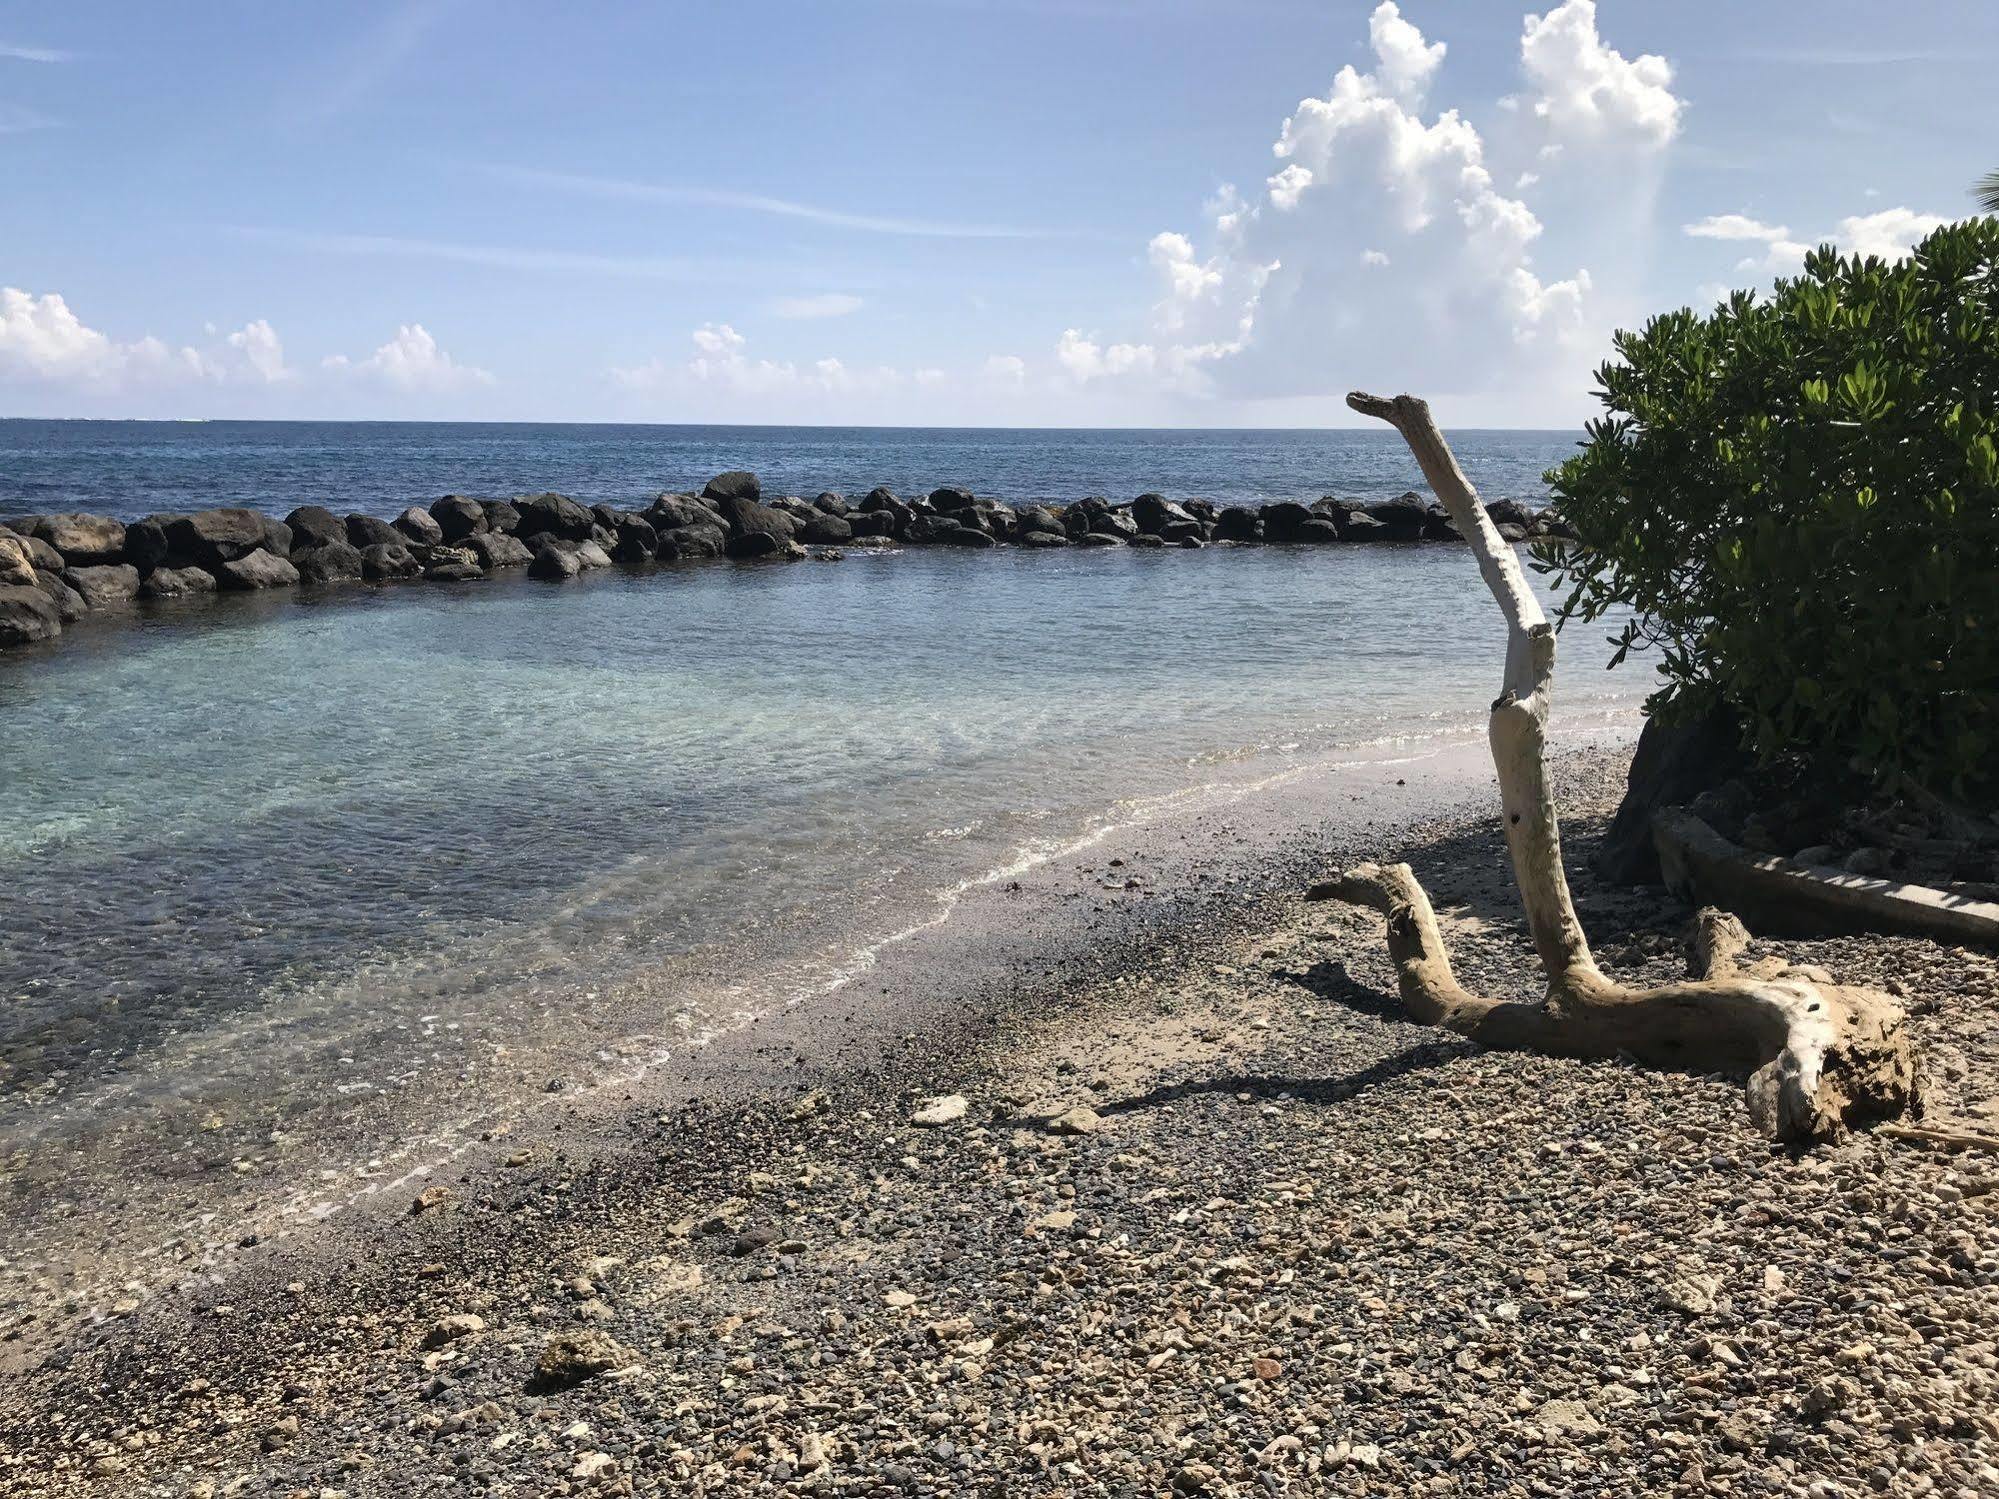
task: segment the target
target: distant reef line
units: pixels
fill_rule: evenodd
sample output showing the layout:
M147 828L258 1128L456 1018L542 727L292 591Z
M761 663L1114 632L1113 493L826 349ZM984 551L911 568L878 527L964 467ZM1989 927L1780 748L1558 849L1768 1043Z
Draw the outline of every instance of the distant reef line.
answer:
M281 520L242 506L149 516L130 523L83 512L0 516L0 649L55 639L66 624L149 600L183 599L220 592L419 581L469 583L518 567L534 578L558 582L616 564L632 567L723 559L758 561L840 558L847 549L945 545L969 549L1111 547L1199 549L1211 545L1343 545L1464 541L1441 507L1413 492L1386 501L1281 501L1253 507L1144 494L1125 504L1094 496L1063 505L1009 504L952 485L907 498L879 486L855 504L838 493L765 499L756 474L737 470L716 476L698 493L662 493L642 509L589 505L553 492L490 500L450 495L389 520L312 505L297 507ZM1573 538L1560 513L1503 499L1485 508L1504 539Z

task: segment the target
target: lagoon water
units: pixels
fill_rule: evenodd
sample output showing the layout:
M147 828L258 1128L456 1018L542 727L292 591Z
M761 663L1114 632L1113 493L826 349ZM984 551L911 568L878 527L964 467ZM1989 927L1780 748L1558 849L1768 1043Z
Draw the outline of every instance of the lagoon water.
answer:
M0 878L10 897L0 940L0 1139L15 1252L6 1275L44 1274L83 1202L99 1220L151 1193L206 1224L211 1182L258 1181L280 1157L286 1211L325 1211L346 1191L472 1134L548 1088L585 1089L854 976L880 941L947 912L954 891L1061 849L1146 807L1382 745L1406 751L1477 732L1500 667L1500 622L1463 548L1423 547L852 553L839 564L701 564L594 575L562 588L514 580L210 600L79 625L51 646L0 658ZM1640 667L1607 674L1597 631L1569 632L1559 713L1569 726L1628 718L1648 685ZM589 487L523 460L504 484L442 478L429 489ZM139 514L193 498L152 488L90 494L92 508ZM1377 453L1365 481L1327 475L1318 488L1404 487ZM219 468L206 499L251 499L252 481ZM702 449L705 468L771 464L755 451ZM685 468L647 470L651 487L695 482ZM882 453L878 473L916 465L907 454ZM378 510L405 503L381 476Z

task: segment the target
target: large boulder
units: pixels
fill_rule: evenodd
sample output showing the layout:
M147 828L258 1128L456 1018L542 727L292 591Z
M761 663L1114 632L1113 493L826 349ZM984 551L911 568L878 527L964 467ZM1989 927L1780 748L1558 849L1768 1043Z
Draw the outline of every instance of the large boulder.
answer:
M297 507L288 514L284 523L291 531L291 553L298 554L334 543L349 544L344 523L326 507L315 505Z
M690 560L720 557L727 542L727 535L717 524L691 524L662 530L658 534L658 556L663 560Z
M34 586L36 569L33 558L23 539L10 532L0 531L0 586Z
M1321 522L1325 524L1335 524L1337 533L1342 540L1359 543L1363 542L1414 539L1415 533L1401 533L1366 511L1356 511L1345 515L1340 522Z
M537 551L528 567L528 577L549 581L565 581L575 578L583 569L574 549L558 546L546 546Z
M965 525L960 525L954 529L944 532L939 539L950 545L971 548L990 548L996 545L995 539L987 532Z
M113 607L131 602L137 596L141 580L137 569L127 564L101 564L67 568L61 576L63 582L81 596L87 605L94 610Z
M298 571L291 562L260 548L237 558L218 563L214 570L219 587L226 590L247 591L296 585L300 579Z
M1413 492L1407 492L1398 498L1369 504L1362 508L1364 513L1387 527L1395 540L1415 540L1422 536L1429 522L1428 504Z
M800 549L787 538L764 531L747 531L730 537L724 548L724 555L738 560L750 560L801 555Z
M973 508L977 502L971 490L957 486L946 486L933 489L928 496L931 507L941 514L949 514Z
M463 545L476 556L481 566L490 571L502 568L525 566L532 561L533 554L529 547L514 535L495 531L484 531L472 534L464 539Z
M32 565L39 570L60 573L66 565L61 553L48 543L37 536L14 533L19 543L25 550Z
M126 528L122 523L100 515L72 512L43 516L33 533L54 548L69 566L84 566L118 562L123 559Z
M479 501L462 496L446 495L430 505L429 514L439 527L444 541L458 542L472 535L486 531L491 527L485 507Z
M1264 539L1271 542L1286 543L1301 539L1298 533L1303 526L1316 518L1309 507L1296 501L1281 501L1265 505L1260 510Z
M1064 533L1039 530L1022 530L1017 539L1019 545L1027 549L1063 548L1072 545L1070 538Z
M754 534L764 534L779 542L789 542L800 525L794 517L752 499L737 497L717 497L713 506L727 530L732 541ZM767 555L760 551L756 555Z
M400 541L393 542L378 542L360 548L363 576L367 581L384 582L412 578L419 576L423 568L405 542Z
M363 552L374 546L407 547L408 538L391 524L378 517L355 513L344 518L348 543Z
M7 584L0 586L0 648L13 647L51 639L60 634L62 623L56 604L37 587Z
M1290 537L1291 541L1317 545L1336 544L1343 539L1339 528L1331 519L1315 516L1297 527Z
M343 540L330 540L318 545L295 552L292 561L302 584L326 585L359 580L363 575L363 561L361 552Z
M615 528L615 546L611 554L615 560L628 563L641 563L653 559L658 552L659 538L657 529L639 514L618 514Z
M588 509L566 496L554 493L516 496L512 502L519 516L515 532L524 539L545 533L578 541L589 539L596 521Z
M898 519L892 511L884 510L851 512L843 518L851 538L892 538L895 534Z
M848 516L852 508L843 494L827 491L816 496L813 503L816 508L827 514L842 517Z
M744 471L731 471L716 476L703 487L702 498L713 501L744 500L755 502L761 499L760 481L755 473Z
M1535 513L1518 500L1509 498L1488 503L1485 507L1486 513L1496 527L1512 524L1530 532L1534 527L1537 519Z
M173 518L166 528L169 547L168 563L175 566L198 565L213 570L220 564L238 559L264 547L269 534L267 518L256 511L241 507L224 507Z
M913 516L901 532L902 539L913 545L925 545L945 540L949 534L964 529L955 517L928 513L921 513Z
M1115 508L1106 508L1091 514L1088 527L1092 532L1115 535L1128 542L1143 534L1129 511Z
M1021 507L1017 512L1017 528L1023 541L1027 535L1037 533L1065 537L1067 533L1062 521L1045 505L1031 504Z
M716 519L714 511L690 496L676 493L662 493L651 502L644 514L659 532L697 524L713 524Z
M202 568L190 566L183 568L159 567L148 574L141 586L140 596L149 599L168 599L216 593L217 582L213 574Z
M1186 508L1156 493L1146 493L1134 500L1131 508L1134 519L1140 530L1146 533L1165 536L1169 526L1184 524L1194 526L1194 534L1199 535L1199 522Z
M164 514L154 514L126 524L124 559L139 569L144 574L167 564L172 549L168 534L168 526L176 517Z
M1088 531L1071 537L1072 544L1081 547L1121 547L1126 545L1125 539L1117 535L1105 532Z
M38 569L34 575L34 585L55 604L63 625L74 623L88 613L90 607L86 600L58 574Z
M612 563L612 559L606 550L595 541L587 540L576 545L574 551L580 565L585 569L608 568Z
M1257 541L1263 538L1263 521L1256 511L1240 506L1231 506L1221 510L1215 519L1216 535L1220 539L1241 542Z
M836 545L850 541L855 534L853 526L843 516L830 513L823 513L813 520L806 523L799 535L803 542L824 545Z
M1611 884L1660 884L1662 876L1651 831L1653 813L1663 807L1688 805L1702 793L1739 777L1748 768L1749 757L1742 748L1740 726L1730 714L1718 712L1687 724L1669 724L1656 717L1647 717L1627 773L1627 791L1592 860L1596 873Z
M509 535L516 533L520 522L520 512L514 504L505 500L489 500L481 503L486 518L488 530Z
M409 541L422 545L437 545L443 543L445 538L443 529L427 510L416 506L410 506L396 518L394 525Z

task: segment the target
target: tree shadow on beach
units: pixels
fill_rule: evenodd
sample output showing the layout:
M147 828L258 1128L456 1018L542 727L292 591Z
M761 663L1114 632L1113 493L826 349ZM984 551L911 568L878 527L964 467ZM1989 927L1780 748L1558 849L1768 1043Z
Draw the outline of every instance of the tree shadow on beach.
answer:
M1215 1094L1247 1094L1256 1099L1288 1096L1295 1100L1322 1105L1348 1101L1374 1087L1446 1064L1478 1050L1469 1042L1452 1039L1421 1043L1342 1077L1311 1078L1274 1074L1229 1074L1165 1084L1133 1097L1104 1104L1096 1112L1107 1117L1137 1112L1189 1098Z

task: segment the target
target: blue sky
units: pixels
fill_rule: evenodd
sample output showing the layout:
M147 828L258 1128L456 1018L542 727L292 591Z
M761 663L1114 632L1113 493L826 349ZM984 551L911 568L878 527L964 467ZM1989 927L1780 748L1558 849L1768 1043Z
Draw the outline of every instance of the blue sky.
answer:
M1968 213L1970 181L1999 164L1999 4L1760 0L1337 3L1333 0L786 0L550 6L525 0L359 0L332 5L30 3L0 10L0 415L363 417L1033 425L1322 425L1348 422L1338 394L1353 385L1419 389L1460 425L1569 425L1590 412L1590 375L1614 327L1780 273L1821 239L1893 254L1928 224Z

